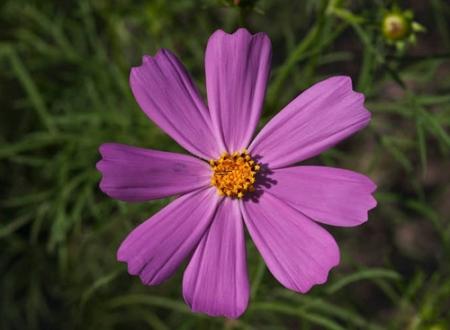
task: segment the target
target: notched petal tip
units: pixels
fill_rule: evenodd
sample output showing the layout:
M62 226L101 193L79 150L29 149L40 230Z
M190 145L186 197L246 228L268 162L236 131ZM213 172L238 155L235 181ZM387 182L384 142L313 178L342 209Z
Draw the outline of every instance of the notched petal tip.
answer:
M368 212L373 209L377 207L376 206L378 205L378 203L374 196L372 194L371 196L371 201L369 205L367 210Z
M365 100L365 95L362 93L355 90L353 84L352 78L349 76L344 76L346 75L342 76L338 76L334 77L340 79L343 86L344 84L345 88L347 88L349 92L354 98L354 103L361 106L367 117L368 122L371 118L371 114L369 110L364 106Z
M349 170L322 166L299 166L275 170L271 178L278 183L271 188L270 192L313 220L330 225L342 227L352 227L360 225L368 220L368 211L377 205L372 195L376 188L375 184L367 175Z
M346 76L334 76L318 82L304 91L293 100L265 126L253 140L249 148L250 152L263 155L262 161L270 164L272 169L288 166L306 159L313 157L334 146L341 141L365 127L370 121L371 115L364 105L364 95L353 90L351 77Z
M143 55L141 60L141 64L137 66L132 67L132 69L134 68L138 68L147 64L151 64L154 60L161 59L159 58L164 57L171 56L169 55L175 56L170 50L163 48L159 48L154 55L150 55L146 54Z
M176 270L197 244L209 226L217 205L213 198L211 189L204 189L182 195L150 218L139 225L127 236L118 249L116 255L118 260L127 264L128 274L137 275L145 285L158 285L174 274Z
M344 90L346 90L353 95L355 99L355 103L364 103L365 99L365 95L362 93L355 90L353 84L352 78L349 76L344 75L341 75L337 76L333 76L323 81L324 82L327 80L332 82L334 79L337 86L342 86Z
M140 65L133 66L130 68L129 81L132 85L138 82L139 76L145 73L146 68L156 65L158 65L158 62L163 61L170 57L176 60L176 56L169 50L164 48L160 48L154 55L143 54Z
M101 156L104 158L106 154L107 154L109 150L113 149L113 148L119 144L112 142L106 142L108 143L104 143L99 146L98 150Z
M353 98L353 106L356 108L361 108L363 114L359 123L361 127L359 128L361 129L368 125L371 119L372 115L370 111L364 106L365 100L365 95L362 93L355 90L353 84L352 77L344 75L340 75L338 76L333 76L325 80L331 81L335 80L336 86L342 86L346 93Z
M378 188L377 184L372 180L368 177L366 176L368 187L369 192L372 194L374 194Z
M252 39L256 37L260 37L261 38L266 39L266 41L270 43L271 42L269 36L264 32L251 33L250 31L245 28L242 27L237 29L233 32L229 33L221 29L216 30L213 34L209 37L208 42L216 38L222 37L227 38L231 38L246 37Z
M117 252L116 256L116 260L126 265L128 274L132 276L138 276L142 284L150 286L151 285L155 285L160 284L153 281L149 281L149 280L145 278L144 273L142 272L146 264L146 262L142 257L138 256L131 257L126 253L124 249L122 249L123 243L122 243Z
M296 284L290 287L284 284L287 288L296 292L303 294L307 293L316 286L323 285L328 282L331 273L340 263L340 253L338 247L336 243L336 250L337 252L336 259L328 265L323 266L324 271L321 273L317 273L313 281L311 281L305 285L301 286Z
M108 147L108 146L104 144L99 147L99 153L101 154L102 158L96 164L96 170L100 172L101 178L98 187L103 193L110 197L113 197L108 193L108 189L105 185L105 170L106 162L104 159L106 151Z
M361 107L366 116L367 121L369 121L371 117L371 113L368 110L364 105L365 101L365 96L363 93L359 92L354 89L353 84L351 77L347 76L339 76L342 80L342 84L347 88L349 93L354 99L354 104Z
M123 243L122 241L122 243L117 250L116 255L116 257L117 261L125 263L127 263L127 259L122 247Z
M241 36L250 37L251 39L258 38L267 39L267 40L270 44L270 39L267 34L268 33L263 32L259 32L253 33L246 29L241 27L242 28L238 28L234 33L230 34L227 35L231 36L235 36L236 37Z
M128 253L127 250L127 246L128 242L126 240L122 242L117 250L116 255L116 259L120 262L125 264L126 265L128 274L135 276L139 275L145 265L145 261L139 256L131 256L129 251Z
M355 90L353 84L352 78L349 76L343 75L339 75L337 76L333 76L318 83L319 84L327 82L335 83L338 86L342 86L344 90L346 90L350 93L352 93L355 98L355 103L364 103L365 99L365 95L362 93Z
M373 210L377 206L378 202L377 201L373 195L378 187L369 179L368 179L373 185L373 186L369 188L368 192L367 201L365 206L365 210L364 217L362 217L359 221L354 223L351 227L361 225L367 222L369 218L369 211Z
M209 39L214 38L221 36L226 37L231 37L243 34L250 36L253 35L245 28L241 28L243 27L236 29L234 32L230 33L227 32L222 29L218 29L212 33Z
M263 33L251 34L248 30L241 28L230 34L220 30L213 33L208 41L205 56L205 66L207 97L213 125L222 148L229 152L248 147L252 137L261 113L270 69L271 55L271 45L268 36Z
M376 207L378 203L374 195L376 192L378 188L376 183L366 175L362 175L364 178L366 182L367 187L367 191L369 194L369 201L366 207L367 212L366 213L367 215L365 220L360 223L365 223L368 219L368 215L369 211L375 208L377 208Z
M96 164L96 166L95 166L98 171L103 175L104 163L105 163L104 159L99 160Z
M330 275L333 270L340 264L340 255L338 255L336 262L335 262L328 266L330 268L324 272L322 277L317 277L314 282L309 283L308 285L304 287L288 288L294 291L302 294L306 294L307 293L315 287L319 285L323 285L329 281Z
M331 273L338 265L339 267L341 257L340 256L340 250L338 245L334 238L332 237L334 244L333 243L334 246L329 248L330 251L334 251L334 254L331 259L327 265L323 265L324 271L320 274L318 273L316 279L315 277L315 281L312 282L307 286L302 289L299 288L298 292L304 294L308 292L314 287L318 285L322 285L328 282Z
M259 200L258 204L250 202L244 204L242 209L247 228L258 250L263 257L269 270L276 279L285 287L296 292L305 293L315 285L322 284L327 281L331 270L340 263L340 252L336 241L329 232L289 205L269 193L265 193Z
M344 75L335 75L337 76L333 76L327 79L332 80L336 80L340 82L344 85L349 85L348 87L351 89L353 89L352 79L350 76Z
M106 163L105 159L107 151L110 146L109 144L102 144L99 148L99 152L102 158L98 161L97 161L95 166L98 172L100 172L101 178L98 186L100 190L104 193L109 196L109 195L105 186L105 171Z

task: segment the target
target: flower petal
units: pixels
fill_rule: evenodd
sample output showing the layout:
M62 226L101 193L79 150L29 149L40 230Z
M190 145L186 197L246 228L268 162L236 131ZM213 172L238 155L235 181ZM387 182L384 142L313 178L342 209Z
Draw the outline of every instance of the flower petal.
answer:
M154 57L144 56L142 66L132 68L130 76L130 85L137 102L149 118L183 147L194 155L207 159L216 158L219 154L216 139L212 131L210 115L193 82L182 65L174 55L167 50L162 49Z
M230 318L237 318L244 312L247 306L249 297L249 287L246 263L246 254L243 225L238 203L226 197L219 207L208 231L203 237L185 271L183 281L183 291L184 299L193 311L205 313L211 316L224 316Z
M317 155L359 130L368 124L371 115L364 107L364 96L352 90L352 83L349 77L340 76L330 78L316 84L305 91L292 101L264 127L254 140L249 148L250 152L261 157L261 162L268 164L272 169L286 166L309 158Z
M162 198L178 194L189 192L208 185L211 173L207 163L190 156L174 153L146 149L113 143L102 144L99 150L103 158L97 164L97 168L103 175L100 185L101 190L111 197L126 201L144 201Z
M180 197L161 210L152 217L134 229L122 243L117 253L117 260L128 263L128 272L132 275L138 275L143 283L147 285L158 285L172 275L180 264L196 246L208 227L216 209L218 200L213 189L206 189L186 194Z
M247 200L242 203L243 217L251 237L266 263L270 271L277 280L286 287L297 292L305 293L314 285L326 282L330 269L339 263L339 249L334 239L327 231L287 204L265 191L257 201Z
M285 168L274 170L270 177L277 183L271 186L270 193L289 204L307 216L317 221L327 224L345 227L356 226L368 220L368 211L376 206L376 201L371 194L376 190L376 185L367 177L361 174L347 170L335 168L319 166L299 166L297 167Z
M252 35L242 27L233 34L228 34L221 30L216 31L209 39L205 56L206 81L208 102L214 127L220 134L222 142L222 148L229 152L239 151L248 146L259 119L265 94L270 67L271 53L271 43L267 35L263 33Z

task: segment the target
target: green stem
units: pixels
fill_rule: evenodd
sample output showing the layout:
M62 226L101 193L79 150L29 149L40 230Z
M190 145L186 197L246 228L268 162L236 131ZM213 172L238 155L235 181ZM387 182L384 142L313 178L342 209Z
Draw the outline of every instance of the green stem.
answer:
M311 47L314 43L318 35L319 36L324 24L324 20L322 15L322 18L311 28L306 36L297 46L292 52L284 64L279 68L277 73L274 79L268 92L268 96L267 97L269 104L273 105L274 100L277 98L284 83L289 76L290 73L297 63L303 58L305 54L307 49Z

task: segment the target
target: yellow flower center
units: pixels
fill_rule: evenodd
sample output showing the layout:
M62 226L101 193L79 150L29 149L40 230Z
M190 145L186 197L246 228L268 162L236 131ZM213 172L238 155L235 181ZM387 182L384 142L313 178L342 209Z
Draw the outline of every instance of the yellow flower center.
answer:
M211 184L217 188L219 195L224 196L241 198L248 192L252 192L255 190L254 186L256 174L260 169L260 165L255 162L245 149L241 152L235 152L232 154L225 152L218 160L210 160L209 162L213 171L213 174L211 178Z

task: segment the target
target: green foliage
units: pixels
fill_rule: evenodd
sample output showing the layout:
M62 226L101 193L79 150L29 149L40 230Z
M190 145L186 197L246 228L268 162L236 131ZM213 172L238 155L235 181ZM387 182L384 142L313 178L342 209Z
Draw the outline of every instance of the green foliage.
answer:
M0 5L0 195L0 329L271 329L286 328L321 329L450 329L450 208L450 132L450 5L445 0L434 0L411 8L417 21L426 27L426 32L419 35L415 45L400 52L384 42L379 20L392 2L374 1L246 1L241 3L215 0L74 1L5 0ZM298 295L282 288L271 276L252 244L248 245L249 272L252 284L252 298L249 309L241 319L233 321L191 313L181 298L181 271L165 284L155 288L145 287L114 259L119 243L132 228L166 204L169 200L137 204L128 204L111 200L97 189L100 176L95 168L100 143L115 141L143 147L184 152L145 117L134 101L127 83L130 66L139 65L142 54L154 54L158 48L170 48L180 57L203 89L203 52L208 36L218 28L231 32L241 25L270 34L273 44L273 67L263 119L264 123L303 89L326 76L341 74L351 75L358 90L365 93L373 119L369 128L312 161L367 173L378 183L378 206L364 226L352 229L329 228L341 244L342 262L331 274L327 284L315 288L307 295Z

